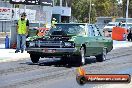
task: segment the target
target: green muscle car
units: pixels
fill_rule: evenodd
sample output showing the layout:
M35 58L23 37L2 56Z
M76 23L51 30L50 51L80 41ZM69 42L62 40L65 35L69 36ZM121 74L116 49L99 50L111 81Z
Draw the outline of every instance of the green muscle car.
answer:
M55 28L51 28L47 34L47 35L41 38L36 38L29 40L26 41L26 51L30 54L31 60L33 63L37 63L39 61L40 57L60 57L62 61L69 63L75 63L80 65L84 65L85 63L85 57L94 56L95 56L97 61L101 62L105 60L106 60L106 56L108 52L110 52L113 48L113 42L111 38L106 37L102 36L102 34L98 28L94 24L78 23L61 23L59 24L55 24Z

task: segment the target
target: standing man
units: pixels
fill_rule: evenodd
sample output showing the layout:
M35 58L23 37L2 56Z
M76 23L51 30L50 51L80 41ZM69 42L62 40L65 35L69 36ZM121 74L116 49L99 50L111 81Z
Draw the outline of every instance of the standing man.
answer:
M128 41L132 41L132 30L130 29L128 34L127 37Z
M20 51L20 49L22 54L23 52L25 47L26 41L26 37L28 34L29 25L29 21L30 20L26 19L26 15L27 16L25 12L24 11L21 15L21 19L18 20L16 29L17 35L17 47L15 53L21 52Z

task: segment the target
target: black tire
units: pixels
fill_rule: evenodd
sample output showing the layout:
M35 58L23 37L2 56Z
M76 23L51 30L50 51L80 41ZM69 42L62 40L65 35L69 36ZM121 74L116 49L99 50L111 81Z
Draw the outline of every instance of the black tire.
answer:
M102 54L95 56L96 58L97 63L98 62L102 62L106 60L107 53L107 49L105 48L104 47Z
M68 57L66 56L62 56L60 62L62 63L60 64L66 65L68 62Z
M40 56L36 54L30 54L31 61L34 63L38 63L38 62L40 58Z
M86 64L85 61L85 51L84 47L81 47L80 51L80 55L76 55L75 57L75 55L71 56L67 57L69 56L62 56L61 59L61 63L63 64L74 65L81 66Z

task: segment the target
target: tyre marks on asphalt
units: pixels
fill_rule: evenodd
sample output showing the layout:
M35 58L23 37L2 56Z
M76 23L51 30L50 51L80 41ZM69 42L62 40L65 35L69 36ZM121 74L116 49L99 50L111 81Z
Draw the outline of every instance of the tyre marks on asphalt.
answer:
M39 82L41 82L52 79L57 79L59 77L63 77L61 76L68 75L66 76L70 75L74 70L75 72L75 69L67 69L67 71L65 67L65 69L63 68L58 68L60 69L54 69L53 71L53 68L51 72L51 69L49 72L49 70L47 71L38 69L40 70L37 70L24 73L22 73L14 75L6 76L4 78L4 76L0 78L4 81L2 82L1 80L0 85L7 88L16 88L23 85L24 83L24 85L33 84ZM15 76L15 80L11 81L10 80L14 79Z
M26 62L28 62L28 63L22 63L22 62L25 62L25 60L22 61L16 61L16 64L18 65L18 67L17 66L14 66L14 67L10 66L8 69L7 68L6 69L0 69L0 78L3 78L4 81L5 81L5 83L7 82L7 84L3 85L4 83L1 82L0 84L3 85L3 87L6 87L6 88L14 88L19 86L22 86L22 85L29 85L29 84L33 84L37 82L47 81L46 80L52 80L52 79L55 79L59 77L64 77L64 76L68 76L72 74L75 76L75 72L76 72L76 67L72 67L72 68L66 68L65 66L60 67L58 66L58 67L50 66L50 65L52 65L52 64L57 65L57 63L54 63L54 62L50 62L50 64L47 65L47 64L43 63L43 65L42 66L39 66L39 64L32 64L30 63L26 60ZM102 63L89 64L84 66L84 68L86 68L86 69L89 73L94 73L94 72L102 72L98 70L101 69L101 68L105 70L108 70L108 69L116 69L116 68L114 68L114 67L116 67L116 64L113 64L113 66L114 66L113 68L110 66L110 64L112 64L112 63L109 64L109 62L111 62L114 61L116 58L121 58L122 57L123 58L123 57L126 57L128 55L130 56L132 52L132 49L128 48L120 51L119 50L115 50L114 51L108 54L108 60L106 60L106 62L102 62ZM124 62L124 65L120 66L121 67L125 66L125 63L128 63L128 61ZM104 66L107 64L108 68L107 69L106 68L104 69ZM126 64L126 66L130 66L128 64ZM13 78L17 76L18 78ZM12 82L9 81L8 80L12 80ZM119 66L117 66L117 68L119 68ZM89 68L92 68L92 69L89 69ZM24 74L25 74L25 77L24 77ZM110 61L109 59L111 59ZM131 62L129 62L131 64ZM8 77L10 78L8 79ZM7 78L8 80L6 80ZM12 63L12 62L9 62ZM119 63L116 63L119 64ZM1 88L1 85L0 88ZM44 62L46 62L44 61ZM3 65L1 64L1 65ZM35 73L33 74L33 73ZM32 75L30 76L30 75ZM18 80L20 80L18 81ZM123 60L123 59L122 59ZM41 62L42 63L42 62ZM105 63L105 64L104 64ZM109 65L108 64L109 64ZM49 65L49 66L48 65ZM110 67L111 67L111 68ZM94 68L94 69L93 68ZM93 69L93 70L92 69ZM22 76L23 76L23 77ZM19 78L20 77L20 78ZM1 80L2 81L2 80Z

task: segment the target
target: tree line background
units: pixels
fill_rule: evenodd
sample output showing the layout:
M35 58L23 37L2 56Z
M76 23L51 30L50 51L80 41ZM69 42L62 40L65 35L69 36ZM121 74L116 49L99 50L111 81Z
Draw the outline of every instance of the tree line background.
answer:
M120 0L91 0L91 21L94 23L96 21L96 17L101 17L99 16L108 17L125 17L126 13L126 8L127 0L121 0L122 2L123 3L119 3ZM89 20L89 12L90 4L90 0L72 0L72 16L76 18L78 21L79 22L88 22ZM132 18L132 0L129 0L129 17Z
M96 17L101 17L99 16L108 17L125 17L126 13L126 8L127 0L91 0L91 12L90 16L91 14L91 19L90 19L92 23L96 22ZM89 14L90 0L67 0L69 4L72 8L72 16L77 19L78 22L88 22L89 20ZM132 0L129 0L129 17L132 18ZM0 0L3 1L10 1L8 0ZM118 3L121 1L122 1L122 3Z

